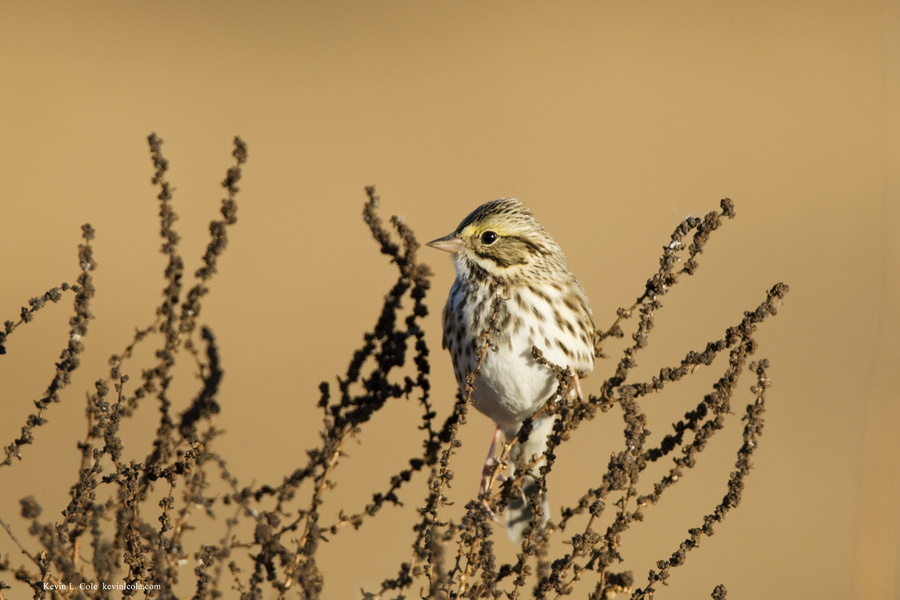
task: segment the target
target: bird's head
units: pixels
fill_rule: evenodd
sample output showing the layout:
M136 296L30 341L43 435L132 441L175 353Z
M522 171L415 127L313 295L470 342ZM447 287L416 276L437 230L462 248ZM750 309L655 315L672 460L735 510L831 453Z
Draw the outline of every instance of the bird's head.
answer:
M496 277L509 277L523 271L549 257L561 254L559 248L547 232L537 221L524 205L515 199L498 199L483 204L465 218L453 233L430 242L428 246L453 253L458 268L477 267Z

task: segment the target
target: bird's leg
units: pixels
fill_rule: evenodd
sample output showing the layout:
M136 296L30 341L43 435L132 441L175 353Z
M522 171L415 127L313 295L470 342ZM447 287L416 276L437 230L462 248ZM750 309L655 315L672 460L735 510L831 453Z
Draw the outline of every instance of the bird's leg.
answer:
M578 372L574 372L572 378L575 390L576 396L579 399L583 398L583 396L580 384L580 379L577 373Z
M494 461L494 455L496 444L502 431L498 425L495 430L489 450L487 458L484 465L479 491L479 496L489 491L489 486L491 479ZM499 520L491 509L487 499L482 501L485 508L491 518L499 523Z
M570 400L573 400L583 398L583 396L580 384L580 379L577 373L570 367L569 367L566 374L569 375L572 383L572 387L569 391L569 396Z
M498 425L495 430L486 460L483 469L482 478L479 490L480 494L488 491L488 485L491 478L494 458L495 447L501 433L501 429Z

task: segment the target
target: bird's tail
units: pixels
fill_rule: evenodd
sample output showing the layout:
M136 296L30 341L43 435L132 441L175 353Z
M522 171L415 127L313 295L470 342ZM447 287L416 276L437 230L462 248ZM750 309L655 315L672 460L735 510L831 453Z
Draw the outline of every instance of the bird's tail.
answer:
M512 498L506 510L506 525L507 533L514 542L520 542L533 518L534 512L526 499L537 490L537 480L540 474L539 469L544 463L542 457L547 448L548 437L552 430L555 417L550 416L537 419L533 422L532 430L528 439L523 443L517 443L511 448L510 455L513 477L517 476L515 464L520 461L525 465L537 461L526 476L522 484L523 494ZM538 522L542 526L546 523L549 517L549 505L545 492L542 496L542 514Z

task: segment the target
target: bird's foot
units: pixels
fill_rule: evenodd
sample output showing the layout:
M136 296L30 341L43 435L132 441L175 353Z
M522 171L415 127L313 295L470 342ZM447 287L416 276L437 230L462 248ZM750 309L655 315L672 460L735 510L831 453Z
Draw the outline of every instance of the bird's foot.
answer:
M490 506L489 502L487 500L483 500L482 503L483 507L487 514L489 518L497 523L502 524L501 520L498 517L493 511Z

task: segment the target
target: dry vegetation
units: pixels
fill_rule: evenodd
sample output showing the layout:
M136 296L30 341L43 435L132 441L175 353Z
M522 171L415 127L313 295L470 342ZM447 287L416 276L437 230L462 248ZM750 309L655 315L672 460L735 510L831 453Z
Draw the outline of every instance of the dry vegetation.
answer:
M245 485L230 473L215 424L222 371L213 331L197 325L202 300L236 218L235 196L247 150L240 138L235 138L234 165L227 171L221 219L210 223L211 240L193 286L185 292L184 269L161 141L153 134L149 140L159 194L162 252L168 257L162 301L152 325L137 332L125 350L110 357L110 371L97 380L87 404L88 433L80 445L81 469L73 474L69 505L44 511L27 490L3 489L22 498L20 518L0 515L7 539L22 551L0 556L0 596L19 597L30 587L34 598L186 597L207 598L319 597L329 576L316 563L324 540L363 527L389 503L418 514L406 547L385 550L409 558L379 588L364 592L366 598L555 598L585 589L591 598L649 598L739 501L763 425L767 360L748 362L757 349L753 334L762 321L774 314L788 286L775 284L762 303L717 339L643 382L628 380L637 354L646 346L662 299L683 276L693 275L707 240L735 212L730 199L704 218L688 218L676 228L642 294L597 337L598 355L608 337L624 338L622 323L637 316L631 340L597 396L549 403L542 410L559 415L531 502L537 507L558 449L581 424L602 414L624 420L624 435L601 482L587 482L580 501L552 516L546 528L531 524L514 563L498 565L493 543L510 543L484 508L485 501L499 511L521 487L521 482L495 476L493 488L468 502L461 523L446 518L447 493L460 427L464 426L471 399L459 395L449 414L441 415L432 400L428 346L422 326L431 272L417 257L418 243L408 225L393 217L391 232L378 215L378 197L370 187L363 215L382 251L399 270L373 331L367 333L336 388L322 382L317 403L324 419L319 439L310 440L305 464L283 464L285 475L278 485ZM733 398L744 370L750 371L752 396L743 413L744 431L734 470L723 484L724 498L644 580L616 569L622 560L621 533L641 522L645 512L683 477L731 415ZM340 472L344 444L363 433L374 413L397 398L414 398L421 408L422 453L409 459L408 468L387 479L383 491L356 489L358 499L369 502L358 515L321 508ZM38 311L72 291L75 297L69 342L57 365L56 375L17 438L8 445L0 472L37 450L34 429L45 423L54 403L75 401L77 394L60 395L79 363L90 321L93 228L85 224L79 254L81 272L75 285L65 284L29 301L17 322L7 321L0 346ZM701 365L711 365L722 355L721 377L656 446L649 446L641 400L692 374ZM153 446L145 460L124 462L120 423L148 401L158 409ZM187 548L185 521L193 511L229 512L215 537ZM194 399L168 397L176 360L194 361L200 374ZM129 364L134 346L157 342L155 365ZM659 481L640 481L649 463L667 460L671 466ZM567 539L566 554L550 556L550 539ZM566 371L553 364L563 392L570 383ZM481 355L490 348L491 328L483 333ZM397 375L412 360L415 376ZM142 374L139 384L130 383L126 372ZM726 589L718 585L711 596L724 599ZM477 385L478 372L470 374L469 385ZM529 435L527 421L518 438Z

